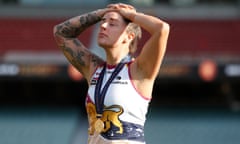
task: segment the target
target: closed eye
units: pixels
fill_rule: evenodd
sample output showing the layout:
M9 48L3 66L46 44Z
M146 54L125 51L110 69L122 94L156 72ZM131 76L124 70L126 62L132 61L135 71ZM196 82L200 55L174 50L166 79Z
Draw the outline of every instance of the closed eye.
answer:
M118 20L113 18L110 18L109 22L108 22L110 26L116 26L118 24ZM100 23L102 24L108 21L107 20L106 18L102 18Z

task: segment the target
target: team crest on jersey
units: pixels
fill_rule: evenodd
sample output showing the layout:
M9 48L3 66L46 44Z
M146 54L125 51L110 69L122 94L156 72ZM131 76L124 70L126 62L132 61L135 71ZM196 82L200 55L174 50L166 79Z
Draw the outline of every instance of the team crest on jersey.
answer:
M101 119L104 123L105 126L102 132L106 132L111 129L112 126L114 126L118 128L118 131L117 129L116 133L121 134L123 133L123 127L121 121L120 122L119 117L123 112L123 108L121 106L117 105L112 105L108 107L106 107L104 108L103 117L102 115ZM95 121L97 120L96 115L97 114L96 111L95 105L93 103L89 102L88 104L87 102L87 110L89 121L90 126L89 129L89 134L91 135L93 134L95 130L93 124L94 126Z

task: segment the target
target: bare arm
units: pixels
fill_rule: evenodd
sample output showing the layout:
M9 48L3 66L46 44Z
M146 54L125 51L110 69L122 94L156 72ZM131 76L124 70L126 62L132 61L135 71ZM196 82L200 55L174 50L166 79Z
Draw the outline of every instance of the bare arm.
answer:
M133 22L137 24L148 32L150 33L150 37L144 45L141 52L134 62L131 65L131 70L132 80L135 86L142 95L147 98L151 98L152 90L155 78L157 77L163 58L165 54L167 43L169 33L170 29L169 25L165 22L156 17L136 12L135 8L130 5L123 4L119 3L121 4L113 4L108 7L112 7L126 18Z
M95 11L78 16L72 18L62 23L55 26L54 29L54 36L58 46L63 52L65 56L72 65L80 71L87 80L89 80L91 75L91 70L95 68L100 63L102 63L102 60L97 56L93 54L81 43L77 37L85 30L92 25L100 21L102 16L106 11L106 9L100 9L102 10Z
M132 66L132 74L135 80L133 80L135 85L140 93L146 97L151 98L154 81L158 74L162 63L163 58L165 54L169 32L169 25L161 20L157 18L152 16L146 15L139 13L135 13L137 14L133 17L132 21L138 24L143 28L150 33L150 37L144 45L140 54L136 59Z
M109 7L113 7L115 10L119 12L126 18L137 24L148 32L150 33L150 37L146 43L145 43L141 52L139 56L136 58L135 63L135 68L137 72L133 72L140 76L137 78L144 79L148 79L152 81L156 78L166 50L167 42L170 29L169 25L165 22L156 17L136 12L135 8L130 5L123 4L119 3L121 4L110 4Z
M155 79L158 74L163 58L165 54L167 43L169 33L170 29L169 25L165 22L155 17L148 15L146 15L141 13L137 13L133 16L132 21L137 24L138 24L143 28L150 33L150 37L143 47L143 48L140 54L137 58L136 60L137 66L141 72L143 72L144 77L151 80Z

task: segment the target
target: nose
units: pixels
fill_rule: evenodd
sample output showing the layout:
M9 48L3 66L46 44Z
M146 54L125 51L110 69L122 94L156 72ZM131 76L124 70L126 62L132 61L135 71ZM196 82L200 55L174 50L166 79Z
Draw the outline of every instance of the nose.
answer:
M107 28L107 24L108 23L105 22L101 23L100 27L102 27L100 28L105 30Z

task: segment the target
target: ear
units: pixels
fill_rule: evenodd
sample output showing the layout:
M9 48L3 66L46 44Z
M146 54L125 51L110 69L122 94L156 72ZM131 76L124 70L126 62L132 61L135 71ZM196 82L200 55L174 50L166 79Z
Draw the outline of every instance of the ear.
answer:
M131 42L135 37L135 34L133 32L129 34L128 33L128 38Z
M133 33L129 33L125 39L124 38L123 43L126 43L131 41L135 38L135 34Z

